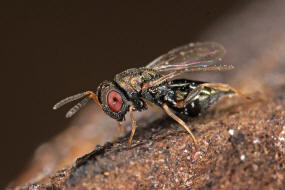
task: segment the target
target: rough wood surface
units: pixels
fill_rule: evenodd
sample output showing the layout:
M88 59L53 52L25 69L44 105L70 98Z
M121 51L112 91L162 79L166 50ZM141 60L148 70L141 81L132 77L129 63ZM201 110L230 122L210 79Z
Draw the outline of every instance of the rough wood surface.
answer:
M172 128L167 124L177 125L167 118L152 123L149 128L139 129L132 146L128 148L127 138L122 138L116 143L99 146L92 152L78 159L72 168L60 171L51 177L48 185L39 186L44 189L48 187L83 189L153 189L174 188L185 189L189 188L196 189L202 188L225 189L243 188L256 189L260 188L277 189L283 189L285 184L284 157L285 149L284 145L285 131L285 112L279 109L285 106L285 102L278 99L260 100L224 109L211 113L192 122L196 137L199 143L199 148L195 150L187 133L176 128Z
M206 114L186 121L191 127L199 146L195 149L189 135L170 118L155 116L150 112L138 116L138 128L131 146L127 145L128 136L124 136L112 143L107 143L94 149L95 144L102 144L107 141L111 141L116 133L115 123L99 112L95 117L90 118L90 110L94 109L91 105L74 124L73 126L53 140L38 149L30 166L24 174L11 184L9 189L47 189L285 189L285 77L283 73L285 69L285 34L280 24L285 17L281 2L269 7L265 1L262 3L252 4L246 9L230 18L222 19L216 23L220 26L211 28L202 37L206 39L217 39L224 44L229 51L227 62L236 65L237 69L229 74L215 76L215 80L232 83L253 98L250 100L245 100L239 97L224 98ZM268 18L275 18L274 23ZM262 32L257 31L266 31L266 35ZM278 18L274 17L278 12ZM222 35L217 31L223 31ZM242 24L243 28L237 27Z

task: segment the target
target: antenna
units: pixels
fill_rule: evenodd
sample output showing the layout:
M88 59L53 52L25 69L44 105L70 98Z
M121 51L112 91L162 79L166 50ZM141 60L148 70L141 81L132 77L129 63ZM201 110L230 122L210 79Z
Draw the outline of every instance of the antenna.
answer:
M71 117L79 110L89 102L90 98L91 97L86 97L82 100L68 111L66 114L66 118L70 118Z
M71 117L84 106L92 99L102 108L102 106L97 96L94 92L90 91L85 91L87 92L80 93L66 98L60 101L53 106L54 111L55 110L61 107L66 104L84 97L85 97L83 100L82 100L70 109L66 114L66 118L70 118ZM89 96L87 97L84 96Z
M85 92L84 93L80 93L66 98L60 101L53 106L54 111L55 110L70 102L77 100L87 95Z

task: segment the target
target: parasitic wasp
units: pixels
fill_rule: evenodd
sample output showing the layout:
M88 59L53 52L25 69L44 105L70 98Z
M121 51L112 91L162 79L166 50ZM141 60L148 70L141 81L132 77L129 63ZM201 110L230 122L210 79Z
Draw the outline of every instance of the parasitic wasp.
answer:
M211 83L185 79L173 79L182 74L190 72L223 71L234 69L232 65L225 65L221 64L222 58L225 54L225 50L223 46L217 43L211 42L204 42L202 43L191 43L174 49L156 59L144 67L128 69L116 75L113 81L105 81L100 84L96 92L88 91L71 96L62 100L52 108L57 109L69 102L83 98L80 102L73 107L67 112L66 117L68 118L75 114L78 110L88 103L89 100L94 100L106 114L118 121L121 130L122 127L121 122L125 119L125 115L130 112L132 128L128 143L131 144L137 126L133 113L135 111L142 111L148 109L147 105L153 104L160 107L172 118L185 128L193 140L196 145L196 139L184 121L177 116L179 114L190 116L195 116L205 111L222 96L230 94L236 94L245 98L249 98L236 89L227 84L219 83Z

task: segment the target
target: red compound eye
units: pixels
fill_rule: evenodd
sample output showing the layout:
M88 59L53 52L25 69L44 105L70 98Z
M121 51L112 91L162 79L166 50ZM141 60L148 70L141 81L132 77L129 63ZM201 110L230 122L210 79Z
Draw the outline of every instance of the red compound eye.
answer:
M115 112L119 112L121 110L123 103L121 96L119 93L113 90L111 91L110 91L107 97L108 106L109 106L111 110Z

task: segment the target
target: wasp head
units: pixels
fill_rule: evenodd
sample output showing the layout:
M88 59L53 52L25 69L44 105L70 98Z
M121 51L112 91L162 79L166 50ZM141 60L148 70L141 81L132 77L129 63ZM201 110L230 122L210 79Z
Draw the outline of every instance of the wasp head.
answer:
M126 97L121 89L116 86L113 82L107 81L103 81L99 86L96 93L98 97L100 103L101 103L103 111L108 115L113 118L119 121L123 120L129 108L129 106Z

